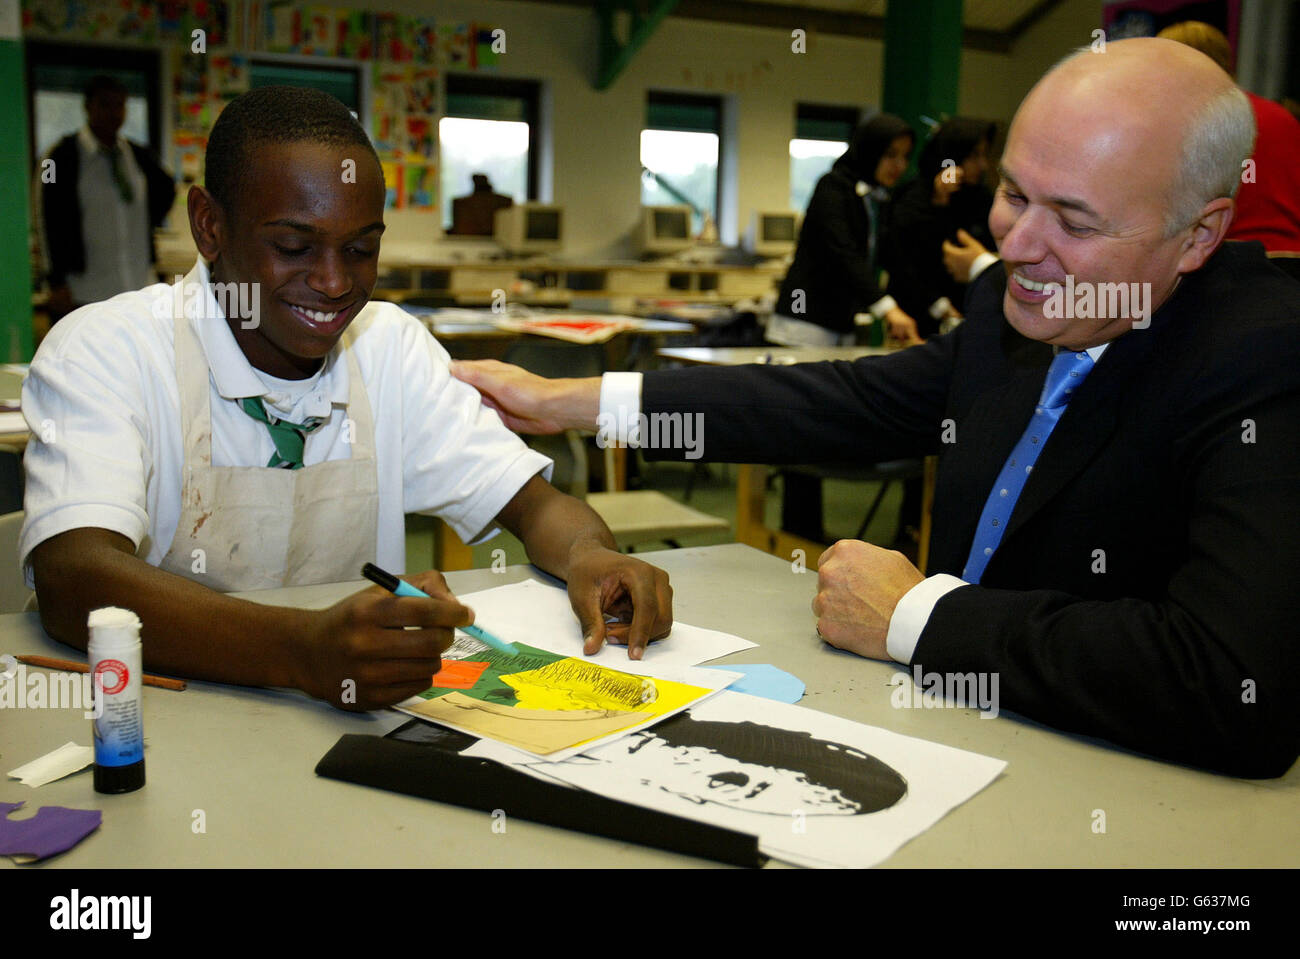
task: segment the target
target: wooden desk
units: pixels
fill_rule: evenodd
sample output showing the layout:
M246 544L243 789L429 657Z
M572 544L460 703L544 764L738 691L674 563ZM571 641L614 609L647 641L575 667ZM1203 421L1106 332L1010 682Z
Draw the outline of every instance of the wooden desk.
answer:
M444 260L430 259L401 250L381 257L379 286L388 294L446 294L463 303L480 302L500 291L509 291L530 283L531 288L511 298L525 298L540 295L594 295L616 297L667 296L716 297L721 303L759 296L771 291L785 271L783 263L748 266L667 259L645 261L633 260L584 262L546 257Z
M1245 781L1162 763L1006 716L986 720L970 709L894 709L890 679L903 668L836 651L815 638L810 608L817 576L793 574L789 563L738 544L643 554L671 574L677 620L739 634L761 645L717 662L772 663L804 679L808 691L801 705L1009 761L1001 778L893 854L889 867L1300 867L1300 763L1277 780ZM100 830L47 868L161 866L202 867L419 867L423 866L608 867L701 866L695 859L510 818L507 839L493 833L489 814L317 777L313 766L344 733L384 734L407 719L395 713L349 714L297 693L193 682L186 692L144 689L148 784L138 792L113 797L96 794L88 770L33 791L14 780L0 781L0 800L104 810ZM0 751L8 770L71 741L90 743L88 722L77 709L12 709L0 721ZM35 613L0 616L0 651L18 654L76 655L42 634ZM264 601L322 608L364 583L249 594ZM479 569L447 576L452 590L462 593L536 576L528 567L513 567L501 574ZM190 830L196 808L206 815L206 834ZM1105 835L1091 828L1098 807L1106 811ZM1196 887L1186 894L1239 891Z
M827 545L767 525L765 512L768 466L759 464L740 464L737 473L736 541L788 559L800 550L809 568L815 568L816 560ZM835 346L831 347L808 347L664 348L655 352L658 357L694 365L742 365L752 363L787 365L798 363L857 359L861 357L884 355L894 352L896 348L864 346ZM924 468L921 527L919 537L917 565L922 572L926 570L931 524L931 509L937 472L937 457L926 457Z

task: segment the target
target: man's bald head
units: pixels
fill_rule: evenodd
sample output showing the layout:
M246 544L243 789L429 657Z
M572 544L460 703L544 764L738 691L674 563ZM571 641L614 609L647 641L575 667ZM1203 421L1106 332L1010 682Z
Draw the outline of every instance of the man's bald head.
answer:
M1201 268L1222 241L1231 220L1234 193L1253 142L1253 116L1248 102L1219 68L1204 55L1169 40L1134 39L1107 44L1104 52L1083 52L1066 59L1039 82L1022 103L1011 126L1000 169L1001 181L989 221L1009 280L1003 306L1008 322L1026 337L1074 349L1099 345L1142 325L1167 300L1183 275ZM1104 311L1060 312L1056 291L1071 283L1075 289L1111 289L1116 282L1144 292L1146 305L1136 311L1120 303Z
M1167 39L1134 38L1107 43L1102 53L1087 47L1065 58L1035 86L1018 110L1013 129L1022 116L1061 124L1102 121L1111 144L1131 160L1131 173L1162 186L1167 205L1165 228L1169 236L1193 222L1205 204L1216 198L1236 196L1244 162L1253 151L1255 128L1250 102L1225 72L1210 58L1189 46Z

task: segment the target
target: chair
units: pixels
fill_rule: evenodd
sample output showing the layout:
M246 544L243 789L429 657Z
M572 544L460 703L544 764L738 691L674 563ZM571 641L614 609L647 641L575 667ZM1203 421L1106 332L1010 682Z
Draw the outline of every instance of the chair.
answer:
M867 482L878 482L880 485L853 539L862 539L876 514L891 482L924 477L924 461L919 459L908 459L884 462L865 467L849 467L841 468L810 465L786 467L781 471L786 475L795 474L821 479L834 479Z
M587 502L611 530L620 549L631 551L639 544L663 541L676 548L679 538L691 534L728 532L731 526L727 521L691 508L657 491L608 490L600 493L589 493L588 435L570 429L559 437L529 437L530 444L556 461L554 485ZM511 344L503 359L546 378L600 376L604 367L604 353L599 345L578 345L526 338ZM608 446L603 453L605 480L608 489L616 473L615 451Z
M23 499L25 484L25 478L22 465L22 451L8 444L0 444L0 515L23 509Z
M1300 280L1300 252L1288 252L1274 251L1267 254L1270 260L1281 269L1295 279Z
M32 594L25 584L17 563L19 538L25 515L21 510L0 515L0 563L4 564L0 574L0 613L14 613L23 611Z

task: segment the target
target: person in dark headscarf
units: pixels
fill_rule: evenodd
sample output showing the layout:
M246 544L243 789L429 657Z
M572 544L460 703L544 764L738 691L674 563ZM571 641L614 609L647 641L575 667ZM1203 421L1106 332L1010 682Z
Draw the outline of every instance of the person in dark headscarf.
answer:
M882 265L888 193L906 169L916 136L905 120L890 114L879 114L857 128L847 150L817 183L803 222L792 265L785 278L767 336L770 341L784 345L831 345L854 342L855 318L864 314L885 325L891 336L908 344L919 341L915 322L879 285L878 273Z
M960 318L966 285L955 281L943 265L943 240L956 240L958 230L964 230L990 250L994 246L987 224L993 196L984 183L995 129L992 123L956 116L940 125L922 150L918 163L918 176L898 191L890 210L886 261L890 274L890 292L905 311L916 318L919 332L925 339L938 332L943 321Z

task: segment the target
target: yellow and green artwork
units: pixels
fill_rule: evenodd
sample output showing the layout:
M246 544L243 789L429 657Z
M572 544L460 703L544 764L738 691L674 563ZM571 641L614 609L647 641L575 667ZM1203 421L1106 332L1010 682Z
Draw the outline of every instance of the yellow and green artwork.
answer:
M487 648L467 653L461 643L448 654L465 653L461 658L445 659L430 688L401 706L405 711L478 736L500 741L535 754L548 757L660 719L713 694L714 689L612 669L581 658L566 656L516 642L517 656Z

